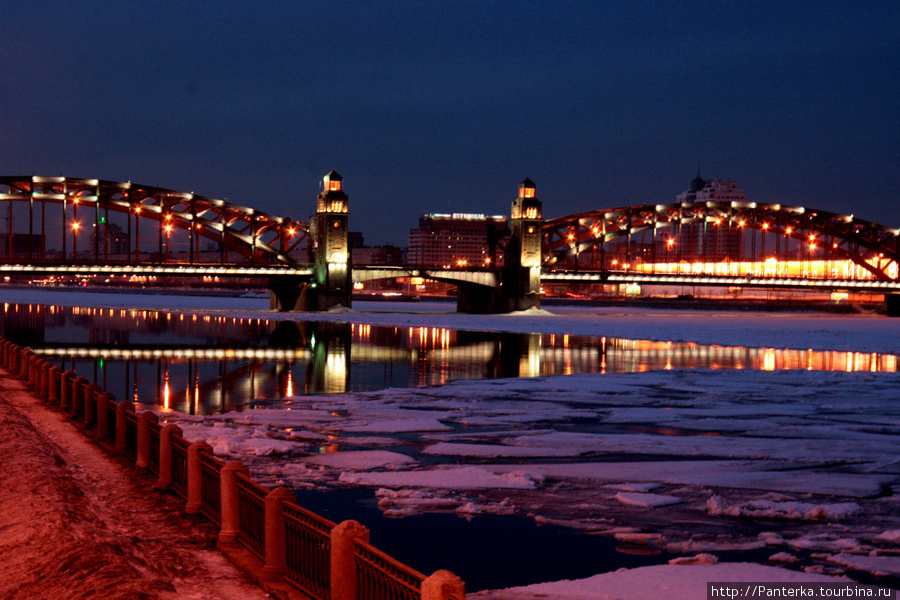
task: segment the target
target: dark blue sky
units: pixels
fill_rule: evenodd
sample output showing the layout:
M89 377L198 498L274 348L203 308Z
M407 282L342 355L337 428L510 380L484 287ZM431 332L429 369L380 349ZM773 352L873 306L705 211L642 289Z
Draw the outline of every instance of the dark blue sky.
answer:
M351 229L362 231L368 243L405 243L420 214L428 212L478 212L506 215L522 178L535 180L547 219L594 209L674 200L701 168L703 176L738 180L751 200L811 206L900 227L900 1L669 2L482 1L172 2L59 2L15 0L4 4L0 70L3 80L1 174L32 174L126 180L221 198L304 221L314 211L319 179L332 168L342 173L350 199Z

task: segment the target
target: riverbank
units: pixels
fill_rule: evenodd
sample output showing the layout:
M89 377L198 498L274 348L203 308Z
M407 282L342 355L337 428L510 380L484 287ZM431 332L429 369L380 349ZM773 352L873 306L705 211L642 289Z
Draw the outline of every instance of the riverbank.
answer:
M214 540L183 514L174 497L153 490L152 480L143 478L105 453L64 420L63 415L48 410L16 380L0 376L0 498L0 597L10 600L101 598L108 600L259 600L269 597L215 549Z

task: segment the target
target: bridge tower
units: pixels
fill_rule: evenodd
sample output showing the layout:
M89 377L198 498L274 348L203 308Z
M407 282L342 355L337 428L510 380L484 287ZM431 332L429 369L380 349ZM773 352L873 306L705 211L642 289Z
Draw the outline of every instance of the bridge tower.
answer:
M323 177L324 189L317 197L317 212L310 217L309 229L308 258L315 270L312 281L306 281L301 278L270 281L272 293L271 308L284 311L324 311L339 307L350 307L352 290L348 233L348 198L342 189L342 178L337 172L331 171Z
M512 202L511 219L511 236L508 244L502 273L501 296L506 311L526 310L540 307L542 221L542 204L535 195L536 186L529 178L520 183L518 197Z
M312 290L312 302L308 310L328 310L339 306L350 307L352 290L348 233L348 198L342 189L342 177L333 170L323 177L324 190L317 197L317 211L310 219L310 242L309 246L310 260L315 266L315 278Z

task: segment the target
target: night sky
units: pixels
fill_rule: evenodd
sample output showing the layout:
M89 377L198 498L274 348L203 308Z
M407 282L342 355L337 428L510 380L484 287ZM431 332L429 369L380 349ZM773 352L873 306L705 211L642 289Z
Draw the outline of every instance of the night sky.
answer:
M314 210L320 180L331 168L341 173L350 201L350 230L362 231L368 244L407 244L408 233L428 211L507 214L521 179L535 180L546 218L634 204L672 202L697 174L739 181L750 200L809 206L900 227L900 1L669 2L311 1L269 2L58 2L17 0L4 2L0 71L3 77L1 175L61 175L128 181L220 198L304 221Z

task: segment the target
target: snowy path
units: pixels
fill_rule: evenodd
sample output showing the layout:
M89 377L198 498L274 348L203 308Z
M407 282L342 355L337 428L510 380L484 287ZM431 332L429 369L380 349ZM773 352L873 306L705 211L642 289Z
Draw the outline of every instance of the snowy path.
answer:
M47 410L15 380L0 377L0 591L0 597L10 600L93 598L140 600L253 600L269 597L213 547L212 539L183 516L180 501L152 489L152 479L136 476L77 432L60 414Z

